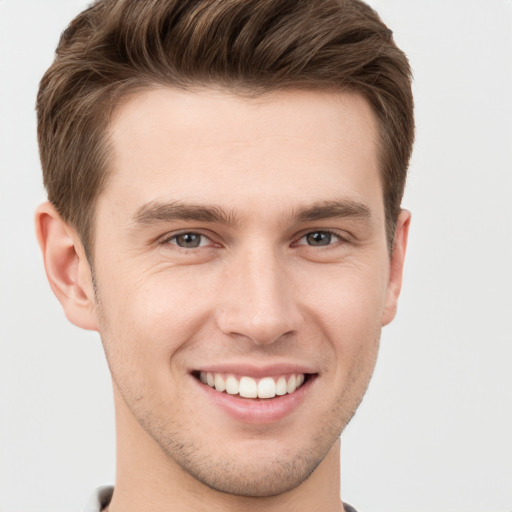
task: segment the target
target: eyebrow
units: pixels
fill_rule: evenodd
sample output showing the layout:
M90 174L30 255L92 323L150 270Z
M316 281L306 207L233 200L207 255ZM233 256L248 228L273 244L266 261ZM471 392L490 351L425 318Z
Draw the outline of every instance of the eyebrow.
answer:
M151 201L136 210L132 220L139 224L151 224L178 221L194 221L232 225L239 223L240 217L232 211L228 211L216 205L211 205L188 203L177 201L166 203L155 201ZM308 222L336 218L354 218L364 220L371 220L371 210L363 203L348 199L335 201L324 201L305 207L299 207L291 216L296 222Z
M188 221L196 221L213 223L234 224L238 223L238 218L233 212L229 212L215 205L201 205L190 203L184 203L180 201L175 201L168 203L164 203L155 201L151 201L138 209L132 218L136 223L143 224L150 224L177 221L177 220Z
M370 208L363 203L353 200L343 200L339 201L326 201L312 205L312 206L298 209L295 216L299 222L308 222L336 218L354 218L364 220L370 220L372 216Z

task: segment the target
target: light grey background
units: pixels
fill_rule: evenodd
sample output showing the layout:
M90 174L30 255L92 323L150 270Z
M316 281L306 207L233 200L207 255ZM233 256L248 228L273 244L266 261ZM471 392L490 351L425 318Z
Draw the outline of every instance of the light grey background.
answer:
M370 2L394 31L396 39L410 57L415 77L417 139L405 205L414 213L400 313L394 323L384 331L379 364L365 402L342 438L342 497L363 512L512 512L512 503L512 98L512 2L508 0L375 0ZM98 336L68 324L47 284L33 233L33 209L43 197L36 143L34 105L38 81L49 64L61 30L87 3L79 0L0 0L0 512L61 512L80 509L94 486L114 481L114 437L110 383Z

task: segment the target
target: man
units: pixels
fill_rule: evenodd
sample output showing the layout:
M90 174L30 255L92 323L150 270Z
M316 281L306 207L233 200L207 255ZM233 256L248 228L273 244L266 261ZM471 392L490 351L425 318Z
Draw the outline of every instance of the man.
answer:
M38 207L36 225L49 282L71 323L100 333L113 381L117 438L117 471L115 489L100 489L88 510L131 511L237 510L350 511L339 494L339 437L364 395L375 364L381 328L396 315L410 216L400 205L414 135L409 64L374 11L360 1L252 1L114 0L97 2L73 21L61 38L56 59L42 79L37 104L40 153L49 202Z

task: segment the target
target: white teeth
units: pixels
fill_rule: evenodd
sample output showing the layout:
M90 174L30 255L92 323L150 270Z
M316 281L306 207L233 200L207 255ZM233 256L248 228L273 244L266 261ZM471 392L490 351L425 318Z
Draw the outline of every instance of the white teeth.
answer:
M239 395L246 398L256 398L258 395L258 386L254 378L244 376L240 380L239 391Z
M226 391L228 394L235 395L239 393L239 383L237 379L233 376L231 376L231 375L227 377L226 382Z
M252 377L244 376L239 379L233 375L228 375L212 372L205 372L201 371L199 374L200 381L219 392L225 392L232 395L239 395L245 398L258 398L267 399L293 393L304 383L305 378L305 374L293 374L288 377L280 376L276 381L274 377L264 377L258 381Z
M271 398L275 397L276 393L276 384L273 378L268 377L260 380L257 386L258 396L260 398Z
M287 393L292 393L296 390L297 386L296 377L295 375L292 375L289 379L287 383Z
M287 392L287 383L285 377L281 377L277 380L276 387L276 395L277 395L281 396L286 394Z
M222 392L226 389L226 384L224 378L219 374L215 374L214 380L215 388L217 391Z

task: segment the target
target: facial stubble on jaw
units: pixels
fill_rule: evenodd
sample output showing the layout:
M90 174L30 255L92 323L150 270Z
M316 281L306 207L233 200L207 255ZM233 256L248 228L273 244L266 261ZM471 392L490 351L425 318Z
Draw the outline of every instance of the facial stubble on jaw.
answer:
M288 459L276 457L265 465L240 462L240 458L230 461L224 461L211 466L207 472L198 469L206 467L201 463L201 458L196 446L192 443L180 442L173 438L167 439L164 446L160 444L168 456L172 457L180 466L197 480L215 490L239 496L256 497L268 497L282 494L297 487L309 478L325 458L353 416L366 391L366 386L352 404L348 404L346 396L341 397L336 408L336 412L333 417L341 418L337 424L330 424L319 419L319 428L309 446L304 448Z
M187 430L184 425L175 425L174 432L169 432L169 425L158 421L150 411L138 408L145 405L144 397L138 396L131 399L123 395L123 400L137 421L170 461L196 480L216 491L243 497L268 497L282 494L295 488L307 480L325 458L353 416L366 391L373 366L368 364L361 366L362 361L354 368L345 391L336 404L335 411L331 416L331 422L319 420L319 429L306 447L288 457L270 457L264 461L244 460L242 451L238 451L235 457L226 456L221 460L212 460L205 449L183 434ZM352 394L354 386L358 388L358 393ZM254 441L254 435L248 441Z
M373 341L377 346L372 360L363 357L358 359L347 380L347 384L330 417L332 421L318 420L320 427L308 445L288 458L277 456L268 459L263 463L243 460L243 453L237 452L236 457L213 461L202 446L183 434L188 428L184 425L177 425L173 432L169 432L169 425L155 417L151 410L139 409L147 403L142 390L128 397L116 376L115 358L108 349L108 340L102 338L114 384L124 403L134 418L171 462L199 482L216 491L242 497L271 497L291 491L307 480L322 462L354 415L365 394L375 365L380 335L380 328ZM96 303L97 312L103 331L107 336L108 328L102 309L99 289L93 268L91 264L91 274Z

